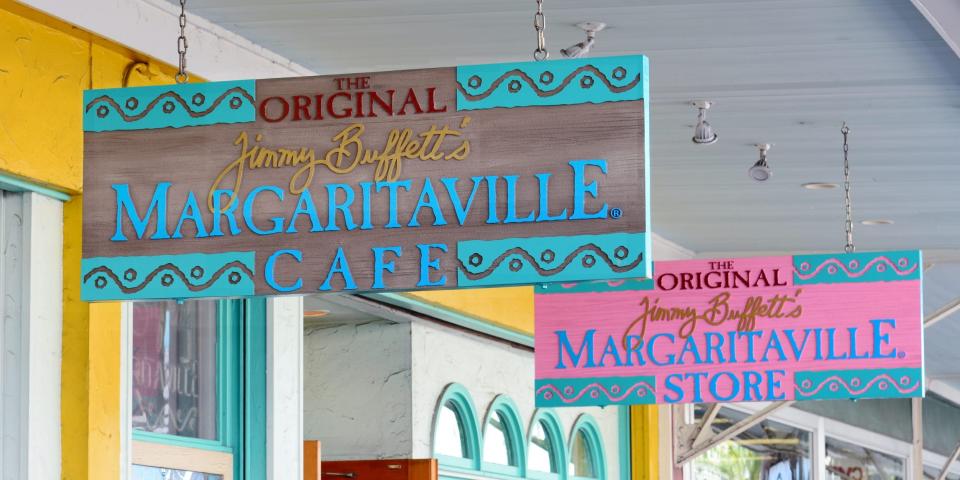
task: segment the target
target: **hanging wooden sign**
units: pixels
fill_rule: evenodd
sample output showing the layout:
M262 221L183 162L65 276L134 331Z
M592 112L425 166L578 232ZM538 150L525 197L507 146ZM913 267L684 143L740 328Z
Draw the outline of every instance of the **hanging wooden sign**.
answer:
M921 279L922 267L920 251L656 262L654 280L624 280L547 285L538 289L535 298L536 402L539 407L561 406L918 397L924 393Z
M85 300L192 298L349 291L409 290L642 277L648 276L647 62L644 56L626 56L345 75L87 91L84 98L85 160L84 185L82 295Z

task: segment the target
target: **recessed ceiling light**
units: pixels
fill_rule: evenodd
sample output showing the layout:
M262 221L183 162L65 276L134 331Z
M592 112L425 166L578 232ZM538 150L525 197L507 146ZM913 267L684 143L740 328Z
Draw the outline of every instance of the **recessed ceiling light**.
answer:
M327 310L309 310L304 312L304 318L321 318L327 316L330 312Z
M867 219L860 222L863 225L872 226L887 225L891 225L895 223L892 219Z
M837 188L838 184L834 183L824 182L808 182L810 183L805 183L801 185L803 188L811 190L827 190Z

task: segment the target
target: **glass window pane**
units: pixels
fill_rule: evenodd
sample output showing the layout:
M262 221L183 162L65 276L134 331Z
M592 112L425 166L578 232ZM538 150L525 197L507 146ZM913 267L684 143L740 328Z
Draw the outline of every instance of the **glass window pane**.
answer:
M447 402L442 407L438 418L435 437L435 452L440 455L454 457L467 458L468 453L460 414L453 402Z
M826 441L827 465L827 480L845 480L849 478L854 478L866 480L904 480L904 463L903 459L833 438L827 436Z
M192 301L179 304L175 302L152 302L134 303L133 310L132 421L133 428L142 431L213 440L217 440L217 333L215 301Z
M811 432L803 430L771 420L765 420L729 440L718 445L691 462L692 478L696 480L807 480L812 479L811 466ZM713 431L719 433L747 417L747 414L723 407L717 416L717 420L712 426Z
M923 470L924 476L924 480L936 480L939 476L942 466L938 467L927 465L925 465ZM945 480L960 480L960 475L953 473L948 473Z
M578 430L573 439L573 444L571 448L571 457L569 467L569 474L577 477L590 478L597 478L595 466L595 461L589 439L584 431Z
M496 464L513 466L517 466L510 447L512 443L507 429L506 416L500 412L496 412L490 419L484 434L484 438L483 461Z
M221 480L224 478L220 475L172 469L158 467L138 465L132 465L132 480Z
M538 421L532 429L528 454L528 469L541 472L558 473L553 446L553 441L543 421Z

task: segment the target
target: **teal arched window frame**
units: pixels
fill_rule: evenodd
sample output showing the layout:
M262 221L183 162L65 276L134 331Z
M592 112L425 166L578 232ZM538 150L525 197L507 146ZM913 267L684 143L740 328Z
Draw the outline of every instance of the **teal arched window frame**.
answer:
M596 472L596 479L602 480L606 480L606 461L603 443L599 426L590 414L581 414L577 419L571 429L567 444L567 459L573 458L573 449L576 437L579 432L583 432L587 441L587 447L593 459ZM571 480L594 480L589 478L575 476L570 472L566 477ZM569 470L569 461L564 466L565 470Z
M551 466L557 473L542 472L530 469L528 464L525 470L527 478L538 480L558 480L565 477L565 472L567 468L567 449L562 425L559 416L550 409L540 409L535 412L528 427L525 445L527 452L527 458L529 458L530 443L532 440L535 427L540 424L543 428L551 445Z
M488 408L483 424L481 438L481 457L490 421L496 415L501 414L505 420L505 424L508 455L515 465L509 466L485 462L481 463L482 471L517 477L523 477L526 465L525 435L521 425L519 411L515 403L508 396L500 395L493 400Z
M480 453L482 444L477 421L477 413L472 398L466 388L459 384L453 383L445 388L436 406L431 433L432 452L442 466L450 466L463 469L480 470L481 462L481 457ZM466 451L467 458L453 457L436 453L436 438L440 415L444 407L448 403L452 404L460 420L461 432L461 439Z

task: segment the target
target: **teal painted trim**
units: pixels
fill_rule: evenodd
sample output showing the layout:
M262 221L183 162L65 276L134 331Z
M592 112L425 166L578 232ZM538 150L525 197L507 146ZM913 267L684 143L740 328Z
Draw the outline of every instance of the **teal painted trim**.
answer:
M250 296L254 294L254 275L255 263L254 252L228 252L226 253L84 258L81 262L82 271L81 298L85 301L116 300L178 299L202 297L225 297Z
M922 368L894 368L890 369L835 370L795 372L796 399L803 400L851 399L866 398L899 398L922 397L925 391L925 381Z
M552 473L534 471L527 468L526 474L528 478L539 480L557 480L566 476L567 462L567 448L562 423L558 415L551 409L537 409L530 422L527 435L527 447L529 459L529 444L532 439L535 426L540 423L543 427L551 446L551 452L553 456L551 460Z
M71 196L65 193L32 183L23 179L0 173L0 189L13 192L29 192L36 193L58 200L65 202L70 200Z
M497 240L471 240L458 242L457 248L458 266L458 287L464 287L574 281L648 277L648 259L646 233L612 233L606 234L553 237L510 238Z
M245 359L243 372L245 385L243 419L245 439L243 451L245 478L251 480L267 478L267 380L266 376L267 368L267 315L266 298L258 297L246 301L244 345Z
M362 295L363 297L379 302L399 307L419 313L477 332L524 346L533 347L534 343L533 336L524 334L513 330L495 325L483 320L472 317L418 300L399 293L377 293Z
M637 376L633 377L546 379L537 379L535 383L536 389L536 407L542 407L598 406L621 405L656 404L655 388L657 379L653 376Z
M568 458L572 458L572 450L577 432L583 432L588 440L588 449L594 460L593 464L596 470L594 479L607 479L605 450L600 432L599 426L593 417L585 413L580 415L573 425L568 442ZM568 473L568 477L572 480L580 480L582 478Z
M83 126L85 132L97 132L127 130L141 130L171 127L175 128L219 124L253 122L256 118L256 82L252 80L219 82L91 90L84 91Z
M508 397L504 395L499 395L491 402L483 423L481 438L485 439L490 423L494 416L499 414L506 418L505 424L507 440L507 447L510 457L511 465L507 466L483 462L481 467L484 471L517 476L523 476L526 469L526 451L525 447L526 441L521 425L521 419L517 405Z
M650 128L651 120L650 107L649 82L644 81L643 88L643 94L644 98L643 107L643 129L642 136L644 155L644 199L645 219L644 228L646 232L654 232L651 221L651 193ZM645 236L645 252L648 252L645 260L647 273L646 277L653 278L655 266L653 260L652 235L649 234ZM643 69L643 76L645 79L649 78L649 62L646 56L642 57Z
M644 100L647 89L646 57L637 55L629 56L599 57L559 60L547 62L528 62L462 66L457 66L457 111L536 106L575 105L580 104Z
M451 383L444 390L436 406L431 431L431 449L441 465L468 468L479 471L481 467L481 455L482 443L476 408L471 396L465 387L457 383ZM435 450L436 446L436 436L439 416L442 409L449 401L456 408L461 424L463 440L466 451L466 458L451 457L437 454Z
M244 306L241 300L220 300L219 305L219 319L222 333L220 339L222 362L217 382L223 390L220 395L222 439L223 443L232 447L234 458L234 479L243 480L244 450L245 443L243 418L244 410L244 382L243 375L244 353Z
M157 433L133 429L132 434L133 440L159 444L221 452L232 453L232 448L222 445L219 441L213 440L208 440Z
M643 279L626 279L603 281L603 280L571 283L545 283L538 286L535 291L536 294L591 293L599 293L617 291L649 291L654 289L654 280L647 278Z
M807 255L797 255L792 258L795 271L794 280L797 285L831 283L883 282L921 279L922 273L921 253L917 250L903 251Z
M630 406L620 405L618 409L618 453L620 476L621 480L631 480L632 455Z

